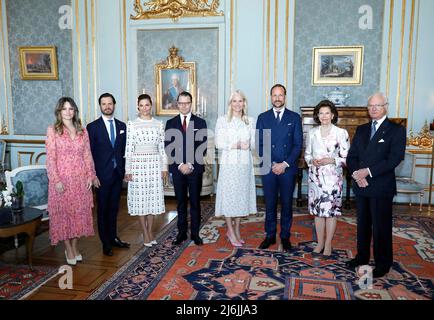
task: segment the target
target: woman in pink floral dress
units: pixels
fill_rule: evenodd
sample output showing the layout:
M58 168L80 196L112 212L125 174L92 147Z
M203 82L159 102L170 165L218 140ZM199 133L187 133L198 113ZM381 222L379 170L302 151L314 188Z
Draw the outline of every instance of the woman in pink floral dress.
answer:
M315 224L318 244L312 253L318 254L323 251L324 256L329 256L332 252L332 241L336 227L336 217L341 215L343 180L343 166L345 166L347 156L349 148L349 137L347 131L334 125L338 119L338 113L336 108L332 102L324 100L315 107L313 115L314 120L319 126L312 128L309 132L307 137L305 153L305 159L309 167L308 188L309 186L308 203L310 214L315 215Z
M64 97L58 101L55 111L56 123L52 126L48 126L46 143L47 157L46 162L49 181L48 208L50 219L50 234L51 244L56 245L60 240L65 242L65 254L68 264L75 265L77 261L83 261L77 246L79 237L94 235L92 211L93 203L92 185L96 182L96 175L90 149L88 135L78 116L78 107L72 98Z

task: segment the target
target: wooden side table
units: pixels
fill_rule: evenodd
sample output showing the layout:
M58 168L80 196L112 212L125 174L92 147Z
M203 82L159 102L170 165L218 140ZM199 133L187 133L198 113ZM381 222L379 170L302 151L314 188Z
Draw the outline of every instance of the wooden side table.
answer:
M16 213L12 212L10 208L0 208L0 237L4 238L14 236L23 233L27 234L26 243L26 248L28 263L32 270L32 254L35 235L36 228L40 224L43 213L41 210L29 207L25 207L21 212Z

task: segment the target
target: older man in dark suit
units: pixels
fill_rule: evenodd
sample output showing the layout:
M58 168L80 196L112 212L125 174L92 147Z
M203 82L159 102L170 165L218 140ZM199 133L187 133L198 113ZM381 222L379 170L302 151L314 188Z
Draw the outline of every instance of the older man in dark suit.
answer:
M347 262L347 266L352 268L362 265L368 265L370 258L371 235L373 239L373 250L375 262L373 273L374 278L382 277L389 272L393 262L392 235L392 201L396 191L395 169L404 158L406 142L406 128L392 122L387 118L388 100L384 94L376 93L368 99L368 110L371 121L358 127L352 142L347 158L347 165L354 180L354 192L356 196L357 214L357 254L355 258Z

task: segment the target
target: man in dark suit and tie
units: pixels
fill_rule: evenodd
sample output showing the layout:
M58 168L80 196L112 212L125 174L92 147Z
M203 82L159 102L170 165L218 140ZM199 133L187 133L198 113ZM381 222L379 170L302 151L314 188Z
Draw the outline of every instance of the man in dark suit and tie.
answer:
M292 223L292 208L293 194L295 186L295 178L297 171L297 163L302 147L303 136L300 116L296 113L285 108L286 96L286 89L283 85L275 84L270 91L273 108L259 115L256 127L259 135L258 144L259 157L261 158L261 169L266 210L265 227L266 237L259 247L261 249L266 249L271 245L276 244L277 222L277 209L278 197L280 193L281 214L280 223L281 228L280 233L281 242L283 250L287 251L291 250L290 235L290 230Z
M406 128L392 122L387 118L388 100L384 94L376 93L368 99L368 110L371 121L358 127L354 136L347 158L347 165L355 183L353 188L356 197L357 213L357 254L355 258L347 262L347 266L351 268L369 264L370 257L371 235L373 239L373 249L375 264L373 274L374 278L382 277L389 272L393 262L392 233L392 201L396 191L395 169L404 158L406 142Z
M178 219L177 224L178 230L178 234L173 244L178 245L187 239L188 222L187 221L187 211L188 197L190 201L191 231L191 239L197 245L202 245L203 241L199 236L200 221L201 217L200 196L202 185L202 178L204 170L204 159L207 149L207 128L205 120L196 116L191 113L192 105L192 97L190 93L185 91L180 93L177 99L177 104L180 114L167 121L165 131L165 141L166 151L169 161L169 171L172 176L177 204Z
M131 247L128 243L121 241L117 235L117 217L122 186L122 182L125 174L125 161L124 157L126 142L126 124L114 118L114 114L116 102L115 98L109 93L105 93L99 97L99 103L102 116L96 120L87 125L87 129L89 136L91 150L95 165L96 173L99 185L97 192L97 215L99 236L102 242L104 255L113 256L112 247L127 248Z

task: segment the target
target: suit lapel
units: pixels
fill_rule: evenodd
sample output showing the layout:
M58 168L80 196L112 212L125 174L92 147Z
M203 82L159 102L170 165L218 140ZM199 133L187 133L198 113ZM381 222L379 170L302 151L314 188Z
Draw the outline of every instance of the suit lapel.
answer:
M188 131L190 127L193 131L194 129L195 115L191 114L190 120L188 125L187 129Z
M175 125L176 123L176 128L181 129L182 129L182 114L179 114L176 118Z
M175 122L175 129L179 129L182 133L184 136L185 134L183 128L182 121L183 123L183 115L180 113L177 117L176 115Z
M112 147L109 134L106 127L103 119L101 115L99 123L100 129L103 133L102 132L104 139L109 146ZM117 125L116 127L118 127Z
M283 114L280 122L279 125L280 126L283 124L281 123L285 123L285 124L289 123L290 119L290 112L285 108L283 112Z
M274 116L274 112L272 113L274 122L274 126L277 130L276 131L276 139L279 139L281 135L284 135L288 132L285 129L288 125L290 122L290 113L286 109L283 109L283 113L281 117L281 119L279 123L277 123L277 119Z
M118 141L118 137L119 139L120 137L121 132L120 134L121 128L120 121L116 119L114 119L114 120L116 124L116 132L115 147Z
M377 130L372 138L372 139L369 140L371 131L372 121L370 123L369 129L367 130L368 132L368 142L367 147L370 148L373 146L375 146L379 140L383 139L387 132L389 128L389 122L388 118L386 118Z
M273 129L273 128L277 128L277 122L275 117L274 110L272 109L270 109L269 113L268 117L269 115L269 120L268 120L271 124L270 128Z

